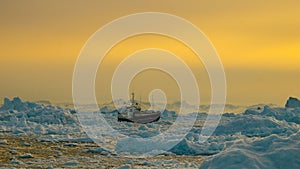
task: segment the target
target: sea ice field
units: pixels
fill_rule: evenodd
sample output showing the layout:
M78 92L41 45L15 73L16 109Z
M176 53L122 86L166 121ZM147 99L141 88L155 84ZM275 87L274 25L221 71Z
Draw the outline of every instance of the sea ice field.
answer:
M178 116L177 112L164 110L159 121L147 124L137 124L117 121L117 111L105 106L101 107L95 114L104 118L111 127L123 135L128 136L115 141L112 136L103 130L103 137L105 144L97 144L88 136L78 120L76 111L70 108L31 102L25 102L18 98L10 100L5 98L3 104L0 108L0 153L4 154L0 160L0 168L75 168L198 168L202 169L235 168L280 168L284 169L291 168L300 168L300 100L290 97L284 106L264 105L251 106L244 109L234 108L233 112L229 107L222 115L220 122L211 136L204 142L198 141L204 123L208 115L206 111L194 112L184 115L188 123L189 117L197 115L195 122L179 143L175 144L173 138L180 134L175 132L161 144L174 144L171 148L165 151L155 150L156 145L132 144L131 143L142 138L149 138L157 136L171 128ZM156 152L157 156L146 155L148 150ZM130 157L131 153L138 156L140 152L141 158ZM37 150L43 148L43 154ZM94 130L101 131L100 127ZM242 112L237 113L237 109Z

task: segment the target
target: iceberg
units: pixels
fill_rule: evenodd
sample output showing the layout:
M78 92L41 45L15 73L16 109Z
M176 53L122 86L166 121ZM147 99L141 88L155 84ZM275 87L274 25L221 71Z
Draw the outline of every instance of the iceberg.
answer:
M300 100L296 98L290 97L287 102L285 106L287 108L300 108Z

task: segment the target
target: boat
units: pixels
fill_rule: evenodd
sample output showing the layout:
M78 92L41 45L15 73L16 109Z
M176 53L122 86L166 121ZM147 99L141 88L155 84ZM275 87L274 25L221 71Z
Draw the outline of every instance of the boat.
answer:
M142 110L140 104L134 100L134 93L132 93L131 96L132 96L131 98L130 105L125 106L121 108L118 112L118 121L121 122L123 121L135 123L141 123L143 124L155 122L159 120L161 115L162 114L158 111L150 110Z

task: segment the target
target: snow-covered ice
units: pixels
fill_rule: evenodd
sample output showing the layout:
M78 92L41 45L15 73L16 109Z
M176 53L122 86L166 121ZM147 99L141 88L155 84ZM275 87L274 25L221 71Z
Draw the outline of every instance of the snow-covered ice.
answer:
M223 114L219 124L212 136L207 139L204 143L198 141L201 130L207 116L205 112L199 113L196 121L193 127L179 143L172 148L160 154L169 155L180 155L203 156L207 157L202 164L200 168L300 168L300 135L299 131L300 119L300 107L299 100L295 98L289 98L285 107L280 107L269 105L259 105L250 107L242 113L237 114L229 112ZM1 133L9 133L13 135L19 135L38 136L36 141L65 142L66 147L71 146L77 147L77 144L94 142L85 133L78 120L75 111L68 108L64 108L57 106L27 102L23 102L19 97L12 100L4 99L4 103L0 109L0 129ZM152 150L155 144L173 144L179 134L175 132L162 142L156 142L153 139L153 144L147 144L131 145L132 139L149 138L156 136L168 130L174 123L178 115L173 111L166 110L162 113L162 117L158 122L147 124L135 124L124 122L117 122L117 111L107 106L98 110L96 117L102 115L110 126L123 135L130 136L130 138L125 138L118 141L114 140L113 133L107 133L103 130L105 144L110 144L111 150L104 147L87 150L84 152L104 155L111 154L122 154L139 153L150 150L158 152L162 150ZM194 164L182 164L175 161L169 161L175 165L184 168L185 166L190 167ZM65 166L75 166L79 164L74 160L69 163L67 161ZM187 122L191 114L187 114L185 118ZM18 160L12 160L12 163L19 163ZM227 105L233 109L239 109L236 107ZM153 166L149 162L144 166ZM2 139L1 144L7 144ZM162 164L167 165L165 160Z

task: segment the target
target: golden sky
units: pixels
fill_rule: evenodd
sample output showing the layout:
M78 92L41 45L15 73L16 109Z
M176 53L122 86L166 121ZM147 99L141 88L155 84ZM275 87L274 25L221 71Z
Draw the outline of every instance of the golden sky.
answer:
M73 0L29 0L25 1L7 0L0 0L0 75L1 79L0 88L0 98L7 97L19 96L27 100L50 100L54 102L72 101L72 74L79 52L89 37L102 26L122 16L139 12L165 12L184 18L196 25L207 35L217 50L223 63L227 79L227 102L239 104L271 103L283 104L289 96L300 97L300 11L300 1L296 0L236 0L216 1L208 0L204 1L198 0L108 0L104 1L94 0L81 1ZM109 79L113 69L125 56L136 50L149 47L155 47L167 49L179 55L192 67L200 86L202 100L207 103L210 97L209 84L203 68L192 52L173 39L151 35L145 35L140 37L132 37L120 43L108 53L97 76L97 92L109 91ZM172 100L176 100L178 93L177 85L165 86L173 81L166 75L159 72L145 72L136 77L134 83L137 89L146 93L153 87L157 85L166 90ZM140 81L151 80L159 76L165 81L153 86L145 85ZM101 101L110 99L105 92L105 96L97 95Z

